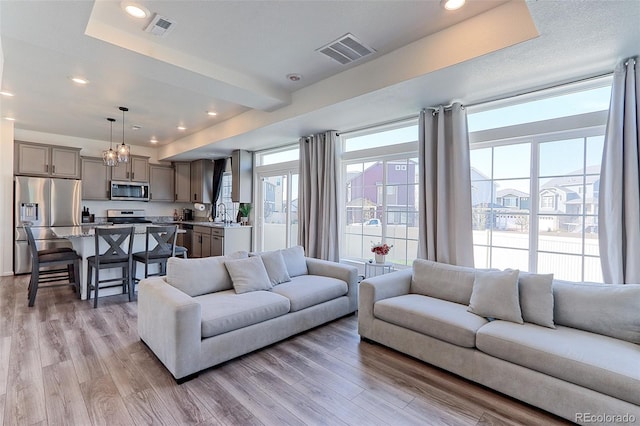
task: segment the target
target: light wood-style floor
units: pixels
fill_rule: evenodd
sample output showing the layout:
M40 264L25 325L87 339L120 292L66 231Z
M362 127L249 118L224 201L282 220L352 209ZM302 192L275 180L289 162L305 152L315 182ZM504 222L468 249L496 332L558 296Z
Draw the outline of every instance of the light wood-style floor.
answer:
M411 425L542 425L567 424L560 419L381 346L359 341L356 316L347 317L204 372L199 377L179 386L145 345L139 341L136 330L137 305L120 296L101 298L99 309L93 309L88 302L75 299L70 288L45 289L39 292L35 307L27 308L26 291L28 276L0 278L0 423L7 425L97 425L177 424L222 425Z

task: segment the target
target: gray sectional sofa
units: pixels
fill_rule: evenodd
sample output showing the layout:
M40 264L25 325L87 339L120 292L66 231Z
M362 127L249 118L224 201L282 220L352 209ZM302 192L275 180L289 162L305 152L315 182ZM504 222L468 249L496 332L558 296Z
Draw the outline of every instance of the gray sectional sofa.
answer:
M166 276L141 280L138 291L138 331L141 338L179 382L189 378L199 371L271 344L301 332L354 312L357 307L357 268L341 264L305 257L300 246L287 249L248 256L244 251L233 255L198 259L169 258Z
M538 275L506 271L483 271L416 259L412 268L365 280L360 284L358 322L360 337L377 342L580 424L618 424L640 422L640 285L601 285L554 280L551 275Z

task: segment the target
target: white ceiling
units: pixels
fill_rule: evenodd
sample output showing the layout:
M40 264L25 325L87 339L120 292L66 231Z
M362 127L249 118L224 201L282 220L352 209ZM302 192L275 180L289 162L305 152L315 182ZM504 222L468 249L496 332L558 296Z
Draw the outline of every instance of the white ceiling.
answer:
M1 115L16 117L15 129L108 141L107 117L122 118L117 106L128 106L126 137L128 143L147 146L152 135L160 141L159 157L165 159L190 159L222 156L237 148L254 149L294 142L301 136L328 129L344 131L413 114L424 107L457 100L471 104L612 71L623 58L640 54L640 1L540 1L470 0L459 12L446 12L437 1L138 1L148 9L175 21L175 29L162 39L142 31L149 19L138 21L123 14L118 1L0 1L0 34L4 59L1 88L15 93L15 97L0 99ZM314 50L350 32L378 52L362 60L345 67ZM84 75L91 83L81 88L68 80L71 75ZM301 73L304 79L295 83L284 78L289 73ZM217 117L207 117L207 110L218 111ZM178 124L187 126L186 132L175 129ZM142 127L139 131L130 130L132 123Z

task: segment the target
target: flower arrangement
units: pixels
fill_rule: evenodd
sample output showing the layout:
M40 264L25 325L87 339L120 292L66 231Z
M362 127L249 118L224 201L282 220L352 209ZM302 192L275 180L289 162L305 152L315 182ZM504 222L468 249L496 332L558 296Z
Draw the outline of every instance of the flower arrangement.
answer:
M393 247L393 245L389 245L385 243L379 243L381 242L374 244L372 241L372 246L371 251L377 255L387 255L392 247Z

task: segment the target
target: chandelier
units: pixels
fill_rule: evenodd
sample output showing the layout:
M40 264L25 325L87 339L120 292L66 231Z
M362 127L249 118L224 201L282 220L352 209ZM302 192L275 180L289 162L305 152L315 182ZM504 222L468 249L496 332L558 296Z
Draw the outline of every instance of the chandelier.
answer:
M116 120L113 118L106 118L110 123L111 130L110 135L110 148L102 152L103 161L105 166L113 167L118 165L118 157L117 152L112 149L113 124Z
M117 161L120 163L128 163L130 155L130 147L125 144L125 139L124 135L125 123L124 118L125 114L129 109L125 107L118 107L122 112L122 142L119 146L117 150Z

